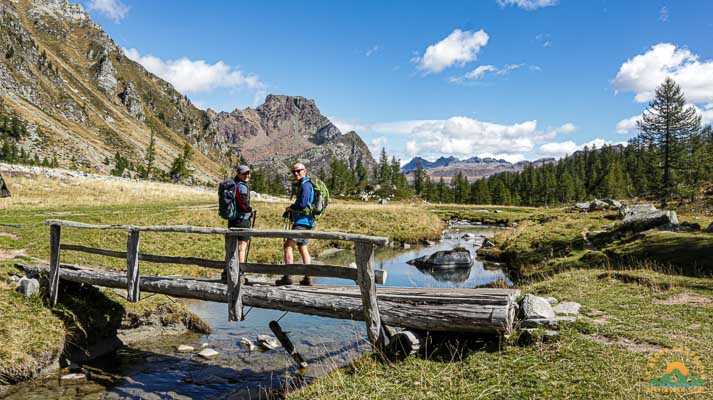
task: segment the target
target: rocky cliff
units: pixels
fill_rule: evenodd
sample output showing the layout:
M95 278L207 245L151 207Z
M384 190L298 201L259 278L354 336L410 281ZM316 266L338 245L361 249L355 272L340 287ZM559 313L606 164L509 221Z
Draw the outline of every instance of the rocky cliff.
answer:
M117 152L137 165L143 162L152 131L156 140L156 166L166 171L187 140L196 150L193 163L195 180L202 182L212 182L222 177L225 169L238 153L254 164L281 165L297 157L316 157L307 161L319 165L348 153L342 149L345 142L354 142L357 155L349 155L373 165L373 159L357 135L345 139L337 128L319 112L314 101L299 97L269 95L264 104L256 108L219 113L199 109L167 82L146 71L142 66L126 57L123 51L79 5L62 0L0 0L0 100L9 113L26 122L27 132L17 143L19 148L40 158L56 156L61 166L105 173L114 167L111 161Z

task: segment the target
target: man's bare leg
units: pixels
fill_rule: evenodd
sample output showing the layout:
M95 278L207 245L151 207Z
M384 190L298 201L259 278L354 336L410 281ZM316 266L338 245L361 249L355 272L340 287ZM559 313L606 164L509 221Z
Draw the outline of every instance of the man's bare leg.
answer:
M293 247L296 243L294 239L286 239L283 245L283 260L285 265L292 264L294 263ZM286 274L283 277L276 281L276 285L288 285L293 283L291 276Z
M302 245L304 246L297 246L304 264L311 264L311 257L309 253L308 246L306 245ZM313 284L312 278L306 274L300 282L301 285L305 285L308 286Z

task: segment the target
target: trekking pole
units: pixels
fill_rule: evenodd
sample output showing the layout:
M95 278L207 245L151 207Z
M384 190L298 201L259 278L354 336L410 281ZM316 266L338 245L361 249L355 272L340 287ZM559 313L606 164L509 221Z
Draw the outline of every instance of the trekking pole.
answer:
M248 242L246 250L245 261L247 263L250 250L250 248L252 241L252 236ZM257 211L252 211L251 221L250 228L253 229L255 225L255 223Z

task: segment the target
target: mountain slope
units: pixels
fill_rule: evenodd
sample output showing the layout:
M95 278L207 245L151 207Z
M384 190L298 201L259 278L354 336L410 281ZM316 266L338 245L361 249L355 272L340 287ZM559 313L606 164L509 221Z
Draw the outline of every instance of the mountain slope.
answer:
M314 101L301 97L269 96L263 105L255 109L236 110L229 113L200 110L170 84L152 74L124 55L123 51L79 5L62 0L0 0L0 99L8 113L27 122L27 133L18 143L20 149L43 158L56 157L62 166L106 173L114 166L104 161L112 159L117 152L136 164L142 163L153 131L156 139L156 166L166 171L175 157L179 155L186 140L196 150L193 162L195 180L209 183L223 176L231 161L242 155L249 161L260 164L283 163L313 148L326 145L341 137L341 133L317 108ZM365 146L358 146L361 152L359 157L374 163Z
M528 165L538 166L557 161L553 158L545 158L533 161L523 161L515 163L511 163L502 159L472 157L465 160L460 160L454 157L445 158L443 156L434 162L430 162L426 160L416 157L402 167L402 171L407 174L407 178L410 180L414 179L413 172L420 161L427 175L433 179L438 180L442 177L445 182L449 182L455 175L459 173L468 178L471 182L476 179L493 175L498 173L507 171L514 172L522 170Z

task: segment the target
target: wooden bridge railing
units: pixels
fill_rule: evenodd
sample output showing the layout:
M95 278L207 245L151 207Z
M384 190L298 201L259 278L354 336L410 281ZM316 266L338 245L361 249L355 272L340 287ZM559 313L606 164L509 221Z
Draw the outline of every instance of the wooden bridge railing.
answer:
M139 285L139 261L159 263L194 265L210 268L225 269L227 273L227 289L228 315L230 322L243 320L240 272L251 273L297 275L306 275L350 279L356 282L360 290L368 337L374 346L380 346L383 339L381 335L381 323L376 294L376 283L385 283L386 271L374 271L374 250L376 246L385 246L388 242L387 238L337 232L278 230L232 229L186 226L143 226L121 225L96 225L64 220L48 220L44 223L50 226L50 301L53 306L57 301L60 271L60 250L76 251L125 259L127 263L127 299L132 302L140 300ZM258 263L239 263L237 255L237 246L238 236L248 237L318 239L351 241L355 243L356 267L314 264L296 264L282 265ZM225 242L225 259L221 261L192 257L179 257L139 253L141 231L146 232L163 232L223 235ZM61 227L106 230L123 230L128 232L126 252L114 251L71 244L61 244Z

